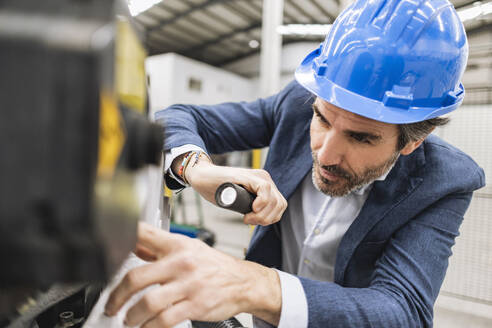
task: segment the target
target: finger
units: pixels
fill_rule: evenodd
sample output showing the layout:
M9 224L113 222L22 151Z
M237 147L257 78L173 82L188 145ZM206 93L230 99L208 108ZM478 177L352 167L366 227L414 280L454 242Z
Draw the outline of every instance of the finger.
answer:
M240 185L246 189L250 192L258 195L259 190L266 185L274 185L273 181L267 172L262 170L258 170L244 169L242 174L235 175L232 179L233 183Z
M253 212L258 213L263 210L270 204L275 200L274 195L274 191L277 188L269 181L265 181L263 180L258 182L254 192L257 195L252 205Z
M279 192L277 195L277 200L273 205L272 203L273 208L267 208L265 211L268 213L265 213L268 221L271 223L274 223L280 220L287 206L286 207L287 204L283 197Z
M257 195L257 196L253 202L252 205L252 209L254 213L257 213L261 211L267 205L269 201L266 197Z
M265 217L260 214L252 213L248 213L248 214L244 216L243 221L245 224L254 225L258 225L265 226L273 223L277 221L272 220L267 217Z
M170 265L164 261L160 261L138 267L129 271L115 289L111 293L105 308L105 313L110 316L115 315L132 295L141 290L151 285L159 283L163 283L171 279L174 274L172 270L169 270Z
M274 223L274 222L269 219L257 214L252 213L248 213L248 215L243 218L243 222L246 224L253 225L257 225L266 226L271 224Z
M129 326L137 326L151 319L167 308L168 308L170 304L176 303L185 298L185 292L182 285L174 281L151 290L144 295L134 306L129 309L126 315L125 324Z
M171 234L171 233L142 222L140 222L138 228L138 244L146 248L153 253L159 258L169 253L172 249L175 242L176 237Z
M257 215L257 214L250 212L252 213L245 214L243 218L243 222L246 224L253 225L262 225L258 223L262 221L260 219Z
M262 180L257 184L255 192L258 195L256 196L264 197L268 199L272 194L272 189L273 191L276 187L273 184L273 182L267 181Z
M145 323L141 328L170 328L182 322L191 317L192 305L190 301L185 300L174 304L165 310L160 313L155 317Z
M264 225L268 225L279 221L285 209L283 198L277 198L269 202L265 208L260 211L256 213L248 213L244 218L244 222L248 224Z
M154 253L144 246L137 244L136 248L134 252L138 257L145 261L150 262L157 260L157 256Z

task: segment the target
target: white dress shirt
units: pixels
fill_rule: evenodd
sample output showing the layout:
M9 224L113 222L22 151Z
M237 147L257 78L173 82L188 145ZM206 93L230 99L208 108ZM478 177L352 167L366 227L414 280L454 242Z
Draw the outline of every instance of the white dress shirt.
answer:
M343 197L330 197L317 190L312 182L312 171L310 171L288 201L288 207L281 221L282 257L282 271L277 270L280 279L282 294L282 304L279 328L302 328L308 326L308 307L306 297L301 282L296 276L299 276L316 280L333 282L336 255L340 241L361 210L372 188L372 183L362 187ZM165 170L174 178L182 183L169 169L174 158L188 151L201 150L198 146L187 145L175 148L166 154ZM253 318L254 326L259 328L272 326L257 318ZM375 180L384 180L390 171Z
M340 241L361 210L372 188L372 183L364 186L343 197L330 197L317 190L312 182L312 171L310 171L288 201L289 205L281 221L282 257L282 271L279 271L282 293L282 307L279 328L302 328L308 326L308 307L306 297L300 280L295 275L316 280L333 282L336 255ZM255 327L260 328L271 326L255 318ZM389 172L388 172L376 180L384 180Z

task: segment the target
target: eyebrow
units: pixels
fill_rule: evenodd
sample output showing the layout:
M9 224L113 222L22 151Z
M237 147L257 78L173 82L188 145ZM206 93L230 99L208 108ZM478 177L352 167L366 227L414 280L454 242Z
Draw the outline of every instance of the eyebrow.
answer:
M375 142L379 141L383 138L379 135L367 132L358 131L350 130L345 130L344 133L349 136L354 136L358 138L363 138L368 139ZM324 124L330 125L329 121L323 116L319 110L318 106L314 103L313 102L312 107L313 109L316 114L321 120Z
M316 114L321 120L323 122L329 125L330 124L326 118L320 113L318 106L314 103L312 104L312 108Z

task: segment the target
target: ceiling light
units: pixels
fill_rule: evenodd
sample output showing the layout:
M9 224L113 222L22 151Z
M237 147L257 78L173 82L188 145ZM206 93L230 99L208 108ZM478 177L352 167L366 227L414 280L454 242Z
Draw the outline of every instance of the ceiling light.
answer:
M474 6L461 10L458 11L458 14L462 22L465 22L471 20L476 19L481 17L492 13L492 2L485 3L477 2L472 5Z
M160 2L162 0L127 0L130 12L132 16L136 16L142 12L143 12L150 8L154 5Z
M329 32L331 28L332 24L291 24L287 25L277 26L277 32L282 35L301 35L305 36L307 35L322 36L326 36Z
M257 40L252 39L254 40L250 40L248 44L250 48L256 49L257 48L261 45L260 44Z

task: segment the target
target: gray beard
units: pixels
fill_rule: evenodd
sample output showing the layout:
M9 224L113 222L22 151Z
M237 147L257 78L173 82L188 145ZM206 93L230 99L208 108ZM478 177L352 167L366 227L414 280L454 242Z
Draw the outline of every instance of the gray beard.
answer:
M313 159L312 178L313 184L317 190L331 197L342 197L366 185L371 183L388 172L393 166L399 157L399 152L395 152L387 161L380 165L375 167L369 168L362 174L355 177L346 173L346 176L341 178L345 182L342 186L337 188L335 184L319 175L319 179L325 185L320 186L317 175L317 159L316 154L313 153Z

